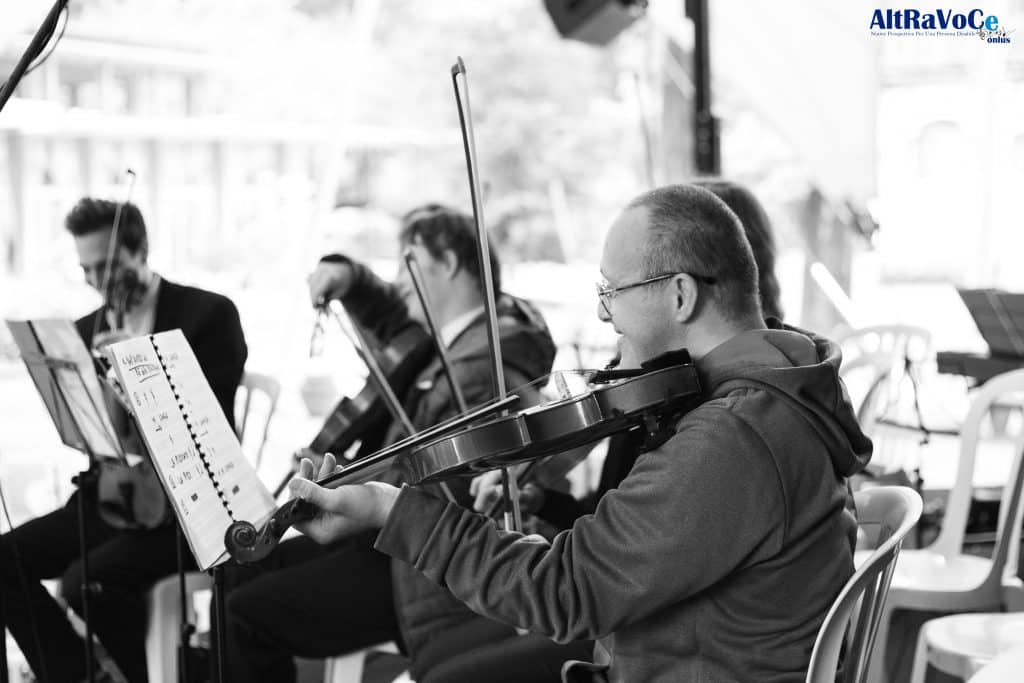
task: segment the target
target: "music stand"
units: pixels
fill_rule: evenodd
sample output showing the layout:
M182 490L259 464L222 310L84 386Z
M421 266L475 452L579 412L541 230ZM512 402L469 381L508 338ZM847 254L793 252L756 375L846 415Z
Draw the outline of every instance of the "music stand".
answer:
M105 407L101 407L82 373L79 363L68 359L47 355L32 322L8 320L7 324L21 352L21 356L45 404L63 443L84 453L88 459L88 467L71 479L78 490L77 511L82 580L81 584L82 616L85 626L85 657L87 680L91 683L95 680L93 638L89 615L91 587L89 583L86 512L86 496L95 497L101 447L110 446L111 456L125 458L120 445L107 417ZM106 443L95 441L98 434Z
M1024 294L992 289L957 289L958 293L978 328L993 356L1018 359L1024 358Z

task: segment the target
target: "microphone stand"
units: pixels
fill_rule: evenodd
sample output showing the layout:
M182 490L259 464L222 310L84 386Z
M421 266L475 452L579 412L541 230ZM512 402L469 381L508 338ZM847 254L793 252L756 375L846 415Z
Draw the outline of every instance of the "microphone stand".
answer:
M2 110L25 74L33 59L40 54L55 30L60 13L66 9L69 0L56 0L44 21L40 26L26 50L21 57L6 82L0 90L0 110Z

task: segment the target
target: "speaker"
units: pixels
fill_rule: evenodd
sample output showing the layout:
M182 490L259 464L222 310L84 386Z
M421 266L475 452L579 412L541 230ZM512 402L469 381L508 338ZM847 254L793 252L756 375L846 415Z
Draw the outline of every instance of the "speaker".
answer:
M605 45L636 20L646 7L646 0L545 0L545 6L559 33L564 37L596 45Z

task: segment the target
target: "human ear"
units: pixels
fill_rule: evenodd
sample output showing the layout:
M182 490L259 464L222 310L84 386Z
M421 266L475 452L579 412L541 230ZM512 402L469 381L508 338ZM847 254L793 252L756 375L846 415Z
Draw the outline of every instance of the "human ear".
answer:
M696 315L697 311L699 292L698 284L693 277L685 273L681 273L673 277L670 287L673 303L673 318L680 323L687 323Z
M439 260L443 272L447 279L453 279L459 270L458 258L453 250L447 249L443 251Z

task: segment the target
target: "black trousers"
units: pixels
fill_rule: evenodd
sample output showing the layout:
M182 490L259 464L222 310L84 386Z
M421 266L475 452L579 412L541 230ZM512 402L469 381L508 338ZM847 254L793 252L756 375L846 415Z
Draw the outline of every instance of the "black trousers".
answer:
M60 578L62 595L72 609L82 612L77 492L64 507L28 522L0 536L0 583L7 625L40 683L64 683L85 678L84 644L66 618L63 610L39 582L44 579ZM156 581L177 571L176 536L173 524L153 531L124 531L111 527L99 517L95 504L87 500L86 513L89 580L94 589L90 602L89 617L93 630L130 683L147 682L145 650L146 618L146 592ZM190 553L185 553L188 570L196 568Z
M229 577L231 584L227 599L227 652L231 679L240 683L292 683L296 677L292 656L315 658L336 656L382 642L400 639L399 630L394 614L389 557L372 549L372 536L366 535L333 545L321 546L304 536L285 541L256 569L234 568Z
M304 536L282 543L263 565L255 569L234 568L227 601L229 670L233 681L240 683L294 683L296 676L292 656L319 658L339 655L392 639L402 647L392 594L390 558L372 549L373 534L331 546L320 546ZM476 683L485 680L501 683L558 683L561 664L567 659L590 659L593 643L575 643L563 646L536 635L518 636L512 627L474 615L462 624L434 637L416 656L416 668L423 683Z
M593 654L593 642L579 641L562 645L536 634L518 635L512 627L475 615L464 622L432 638L416 656L417 683L477 683L484 680L490 683L559 683L561 668L566 660L590 660Z

